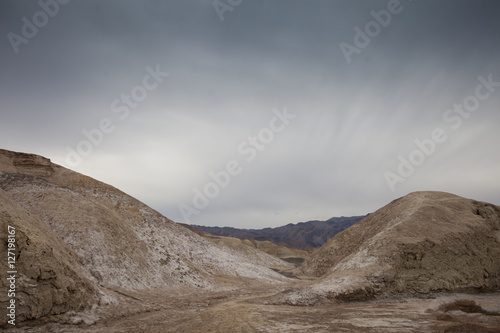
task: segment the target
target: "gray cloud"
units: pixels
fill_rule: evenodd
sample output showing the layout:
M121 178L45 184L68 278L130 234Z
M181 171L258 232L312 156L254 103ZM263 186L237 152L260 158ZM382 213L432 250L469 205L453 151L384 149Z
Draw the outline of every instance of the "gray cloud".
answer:
M178 203L191 204L194 188L200 189L211 180L209 173L222 170L231 159L239 161L243 170L193 219L192 223L249 227L273 226L305 220L367 213L408 192L427 189L448 191L471 198L500 203L498 135L500 88L454 131L443 119L444 111L474 93L480 75L500 81L499 61L500 5L495 1L401 1L402 10L348 64L338 44L354 44L355 26L362 28L374 18L369 12L387 9L389 1L244 1L220 21L211 1L70 1L15 54L6 34L21 34L23 16L30 20L40 8L39 2L8 0L0 4L0 73L0 140L3 148L42 154L66 166L66 146L74 147L85 138L81 131L98 127L101 119L108 118L116 128L77 166L72 168L123 189L175 220L182 221ZM429 138L434 128L443 127L448 137L424 163L392 192L384 179L384 171L397 171L399 154L406 158L417 148L413 140ZM286 108L298 117L249 163L237 150L238 145L268 126L274 110ZM122 120L112 108L113 101L142 83L148 67L158 66L171 74Z

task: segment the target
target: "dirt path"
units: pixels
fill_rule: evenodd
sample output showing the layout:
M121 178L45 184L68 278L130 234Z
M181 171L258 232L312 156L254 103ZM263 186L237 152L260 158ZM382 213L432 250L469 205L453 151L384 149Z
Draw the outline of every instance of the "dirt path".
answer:
M237 291L200 294L190 293L175 295L152 295L142 298L141 302L149 301L152 306L137 311L138 301L133 301L120 308L121 314L108 314L108 319L104 319L91 326L77 325L46 324L36 328L16 330L11 332L50 332L123 333L130 332L171 333L251 333L312 332L316 333L337 332L403 333L426 332L442 333L449 327L463 323L472 322L490 327L490 332L500 332L500 317L492 317L476 314L452 313L447 316L439 315L435 310L441 304L459 298L473 299L492 311L500 311L500 294L490 295L455 295L443 296L436 299L418 300L395 300L337 304L304 307L281 305L265 305L264 298L286 289L286 286L278 287L261 286Z

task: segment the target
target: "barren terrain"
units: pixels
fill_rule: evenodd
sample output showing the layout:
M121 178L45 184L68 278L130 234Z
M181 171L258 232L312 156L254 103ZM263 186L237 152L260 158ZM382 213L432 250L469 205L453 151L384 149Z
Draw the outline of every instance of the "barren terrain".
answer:
M40 156L0 150L0 229L16 228L16 235L8 240L5 232L0 233L0 248L3 252L12 251L15 255L16 327L9 326L5 310L13 298L5 291L10 288L5 269L0 270L0 305L2 309L0 323L5 332L177 332L229 332L398 332L500 333L500 207L440 192L416 192L395 200L334 237L313 253L276 245L268 241L245 240L210 235L173 222L139 201L113 187L59 166ZM463 299L476 302L478 306L446 308L440 306Z
M362 332L381 333L430 332L500 332L500 316L490 316L482 314L469 314L458 311L445 314L437 310L440 305L456 299L464 298L474 300L490 311L500 311L500 294L484 294L476 295L454 294L439 295L429 299L391 299L362 302L335 303L304 307L288 305L273 305L266 301L268 297L286 289L304 283L299 281L287 286L253 285L248 280L248 285L238 290L213 292L181 290L148 295L129 293L129 297L119 294L114 295L122 300L119 305L113 304L76 314L72 313L30 322L23 323L36 326L9 330L5 332L79 332L96 333L107 332L111 333L142 332L160 333L164 332L181 333L233 332L237 333L264 332L268 333L279 332ZM453 327L475 324L476 329L471 331L454 330ZM480 331L477 327L483 327Z

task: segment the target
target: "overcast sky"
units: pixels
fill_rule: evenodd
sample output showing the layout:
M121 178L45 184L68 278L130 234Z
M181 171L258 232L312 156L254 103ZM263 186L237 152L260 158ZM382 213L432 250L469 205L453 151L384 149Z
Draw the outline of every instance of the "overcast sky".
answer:
M195 224L258 228L340 216L360 215L372 212L394 199L416 190L439 190L500 205L500 3L496 1L420 1L220 0L136 1L45 0L37 1L4 0L0 4L0 148L44 155L56 163L113 185L137 198L175 221Z

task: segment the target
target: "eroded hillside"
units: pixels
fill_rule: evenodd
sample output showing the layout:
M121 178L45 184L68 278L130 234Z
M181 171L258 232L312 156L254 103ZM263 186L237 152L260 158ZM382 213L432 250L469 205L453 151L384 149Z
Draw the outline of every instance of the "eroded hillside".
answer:
M83 266L81 260L73 250L56 236L47 225L18 205L10 196L0 189L0 227L6 231L11 227L16 241L14 251L16 255L13 268L8 270L20 273L14 281L6 279L11 276L3 266L0 272L2 292L0 294L0 301L4 312L10 299L15 299L15 312L18 322L43 316L63 313L72 310L76 311L81 310L93 304L106 302L106 298L100 292L97 284L91 280L90 273ZM2 231L0 240L1 252L7 254L7 233ZM11 290L15 294L15 298L8 297L7 290ZM0 323L4 324L8 318L4 314ZM14 288L10 287L11 282L14 282Z
M3 226L9 223L25 233L26 238L33 238L39 228L44 228L44 237L40 237L40 242L49 246L50 252L54 252L54 262L76 272L81 270L82 284L88 283L90 288L98 288L104 293L108 290L150 290L157 288L195 287L216 289L235 279L247 278L263 283L281 283L287 279L270 268L289 270L293 265L258 250L245 253L214 243L171 221L149 207L113 187L54 164L47 159L39 156L0 150L0 188L3 194L1 217ZM30 302L37 304L37 310L32 313L32 317L37 318L51 311L51 303L44 301L45 293L35 293ZM33 273L24 270L28 258L22 254L19 258L19 276L23 278ZM9 219L12 210L23 211L16 219ZM20 234L16 241L17 247L21 249L24 238ZM27 285L20 284L20 292L30 294ZM64 258L73 256L75 263L66 265ZM56 312L72 310L73 306L61 307ZM58 284L48 284L47 288L59 289ZM41 270L44 262L40 262L35 270ZM29 250L36 248L35 243L30 243ZM69 294L72 290L70 286L64 286ZM59 252L66 253L66 257L57 256ZM3 316L0 323L4 324L7 317ZM57 292L64 299L65 292ZM1 299L3 309L6 299ZM81 302L91 301L92 296Z
M309 304L316 302L320 299L363 300L382 294L397 294L416 295L444 291L500 291L500 207L494 205L467 199L443 192L415 192L394 201L380 209L352 227L335 236L306 260L296 273L316 276L320 279L312 285L282 296L286 301Z

